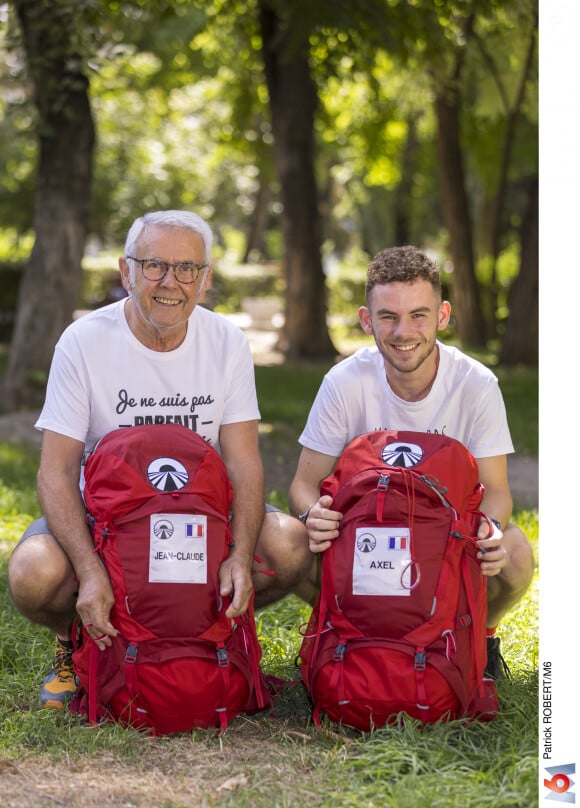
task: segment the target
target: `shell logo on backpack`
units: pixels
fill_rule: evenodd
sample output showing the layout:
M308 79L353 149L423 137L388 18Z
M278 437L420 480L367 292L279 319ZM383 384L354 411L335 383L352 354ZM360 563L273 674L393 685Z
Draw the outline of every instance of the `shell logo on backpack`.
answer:
M364 553L368 553L372 552L375 548L377 543L376 537L372 533L365 531L359 536L358 534L356 541L358 550Z
M405 442L394 442L386 445L381 452L381 458L386 465L408 468L417 465L423 459L423 451L422 447L416 444Z
M167 520L160 520L155 523L152 527L153 532L156 538L163 541L171 539L174 533L175 528L171 521Z
M179 490L185 486L189 480L189 474L185 466L174 458L162 457L152 460L147 469L147 477L152 486L161 491L166 492L170 492Z

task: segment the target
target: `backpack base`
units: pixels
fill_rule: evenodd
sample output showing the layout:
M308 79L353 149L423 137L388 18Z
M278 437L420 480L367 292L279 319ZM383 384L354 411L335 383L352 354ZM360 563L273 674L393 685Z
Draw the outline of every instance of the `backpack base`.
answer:
M89 638L73 655L80 688L70 707L71 711L84 715L92 721L114 721L159 735L188 732L197 728L225 728L232 718L242 712L262 710L271 705L261 670L256 673L263 687L258 695L248 667L247 656L239 646L243 646L243 630L235 632L227 646L227 664L218 664L214 647L193 641L189 646L180 646L178 655L168 642L168 652L161 660L158 648L152 653L148 641L130 646L119 637L114 638L112 646L101 653ZM135 660L127 661L127 647L134 649ZM121 645L125 661L119 666L119 649Z
M380 645L374 646L367 640L357 649L352 649L340 660L328 659L328 654L321 654L320 663L312 675L311 695L315 708L315 722L320 723L319 715L324 712L331 721L362 731L369 732L397 722L399 714L403 713L426 724L463 718L489 721L496 717L498 710L498 701L494 681L484 678L480 688L481 694L475 696L469 705L465 706L450 686L448 677L432 663L437 662L444 670L452 664L440 655L428 655L423 678L425 704L418 700L418 679L423 673L416 670L411 655Z

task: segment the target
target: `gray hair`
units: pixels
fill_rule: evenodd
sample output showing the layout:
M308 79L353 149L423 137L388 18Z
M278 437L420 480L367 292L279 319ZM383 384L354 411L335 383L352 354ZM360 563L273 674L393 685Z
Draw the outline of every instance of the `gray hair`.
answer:
M209 264L213 240L213 233L207 222L198 215L192 212L183 210L152 211L145 214L134 221L127 234L124 250L124 256L134 255L140 237L147 226L156 226L164 228L175 228L189 230L197 234L202 238L204 245L204 261Z

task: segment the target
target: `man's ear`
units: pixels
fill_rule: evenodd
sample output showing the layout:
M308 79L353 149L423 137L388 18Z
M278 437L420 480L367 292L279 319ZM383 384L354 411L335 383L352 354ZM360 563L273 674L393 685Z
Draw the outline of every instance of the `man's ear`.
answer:
M451 304L447 301L442 301L442 302L439 308L439 313L438 330L442 331L446 328L449 323L450 318L451 314Z
M211 302L211 297L208 302L208 294L213 288L214 264L212 261L209 266L204 272L205 274L202 282L202 286L199 301L199 303L206 303Z
M373 335L370 312L366 306L361 306L358 311L359 321L363 330L365 334L369 335Z
M125 290L129 292L131 291L131 288L129 276L129 268L126 259L123 257L119 257L118 263L121 279L122 285Z

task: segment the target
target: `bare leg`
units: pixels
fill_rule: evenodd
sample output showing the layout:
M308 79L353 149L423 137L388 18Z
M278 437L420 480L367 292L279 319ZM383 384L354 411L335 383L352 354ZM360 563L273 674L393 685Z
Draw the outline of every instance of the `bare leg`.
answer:
M256 554L262 561L254 564L253 576L255 592L255 608L261 608L286 596L302 581L307 579L308 572L312 564L312 555L309 549L306 529L298 520L282 512L277 511L266 513L257 545ZM275 574L268 574L268 570Z
M29 537L15 548L9 561L8 572L9 591L16 607L21 614L32 622L48 627L62 639L69 639L71 625L76 615L76 606L77 583L73 570L67 557L52 535L38 534Z
M535 563L532 548L526 537L519 527L510 523L504 531L504 545L508 555L508 560L500 574L488 578L488 608L487 627L494 628L500 621L518 602L526 592L530 584L534 573Z
M306 576L293 588L293 593L313 607L320 592L320 565L321 559L320 554L311 554L311 558L310 567Z

